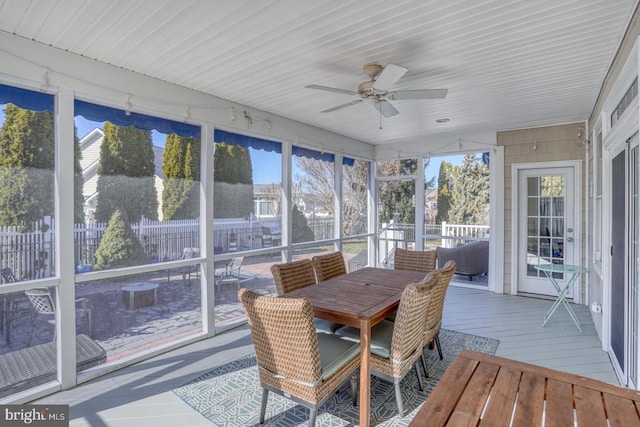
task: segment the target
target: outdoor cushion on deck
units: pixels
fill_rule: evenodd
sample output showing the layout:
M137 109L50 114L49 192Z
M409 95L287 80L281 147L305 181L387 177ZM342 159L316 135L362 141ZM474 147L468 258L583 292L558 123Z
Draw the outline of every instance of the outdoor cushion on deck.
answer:
M56 342L50 342L25 348L0 355L0 398L56 379ZM76 337L77 368L78 372L106 362L106 351L89 337L81 334Z
M479 241L473 241L457 247L451 248L436 247L437 255L438 267L442 268L447 261L451 260L455 261L457 266L454 274L467 275L470 281L475 276L488 272L489 250L489 241L477 240Z

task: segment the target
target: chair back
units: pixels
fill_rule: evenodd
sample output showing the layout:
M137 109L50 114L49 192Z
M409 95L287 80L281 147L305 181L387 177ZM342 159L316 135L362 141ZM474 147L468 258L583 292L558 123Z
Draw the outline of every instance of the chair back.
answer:
M183 249L183 253L181 259L190 259L198 257L200 253L200 249L199 248L191 247L186 247Z
M270 228L268 227L263 226L262 229L262 246L265 247L272 247L273 245L273 236Z
M12 270L9 268L4 268L0 270L0 274L2 282L5 283L13 283L17 281L14 275Z
M24 291L36 311L41 314L55 314L55 305L53 301L52 296L49 290L45 288L37 288Z
M278 295L283 295L289 292L311 285L316 284L316 277L312 261L308 259L303 259L288 263L272 265L271 270L274 279L276 290Z
M300 298L284 298L260 295L243 288L238 292L238 299L242 303L250 329L256 353L257 364L261 375L281 376L288 380L313 385L321 378L321 372L318 339L316 333L312 306L308 300Z
M232 259L228 266L228 271L235 274L239 276L240 271L243 261L244 257L237 257Z
M456 269L456 262L450 259L442 268L435 270L441 273L430 303L425 321L425 331L428 331L439 326L442 319L444 303L447 290Z
M315 256L312 259L317 281L319 283L326 280L346 274L346 265L342 253L337 251L328 254Z
M428 274L422 283L415 283L407 285L403 291L396 315L394 323L390 352L390 359L398 363L403 362L416 353L416 350L422 350L425 319L427 309L433 296L433 292L440 278L440 273L435 271Z
M400 248L395 248L394 265L394 269L399 270L407 270L428 273L434 271L436 268L436 249L421 251L412 251Z

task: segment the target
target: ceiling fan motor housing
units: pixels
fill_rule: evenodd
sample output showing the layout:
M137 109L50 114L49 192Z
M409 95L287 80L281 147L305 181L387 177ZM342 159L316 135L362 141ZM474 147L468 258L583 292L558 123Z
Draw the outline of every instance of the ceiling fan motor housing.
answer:
M374 89L373 86L375 83L374 79L369 81L366 81L359 84L357 91L362 97L366 97L370 95L374 95L379 94L376 92L380 92Z

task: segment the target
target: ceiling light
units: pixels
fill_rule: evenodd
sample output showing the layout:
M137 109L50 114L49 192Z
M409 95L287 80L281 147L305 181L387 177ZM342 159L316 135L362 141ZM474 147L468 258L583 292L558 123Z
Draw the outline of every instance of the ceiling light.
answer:
M441 119L436 119L436 122L439 123L446 123L450 121L450 119L448 118L439 118Z

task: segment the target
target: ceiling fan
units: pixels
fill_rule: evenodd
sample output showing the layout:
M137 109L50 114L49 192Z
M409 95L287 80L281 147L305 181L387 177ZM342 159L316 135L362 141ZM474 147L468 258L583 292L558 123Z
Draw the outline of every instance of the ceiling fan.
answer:
M307 88L351 95L356 95L360 98L322 111L322 113L326 113L331 112L361 103L366 100L373 101L372 105L379 111L381 115L387 118L398 115L400 113L388 100L411 100L434 99L442 99L446 97L448 89L434 89L406 90L390 91L391 88L409 69L393 64L389 64L384 68L378 64L366 64L363 68L364 73L370 77L370 80L361 83L356 91L342 89L318 85L310 85L304 86Z

